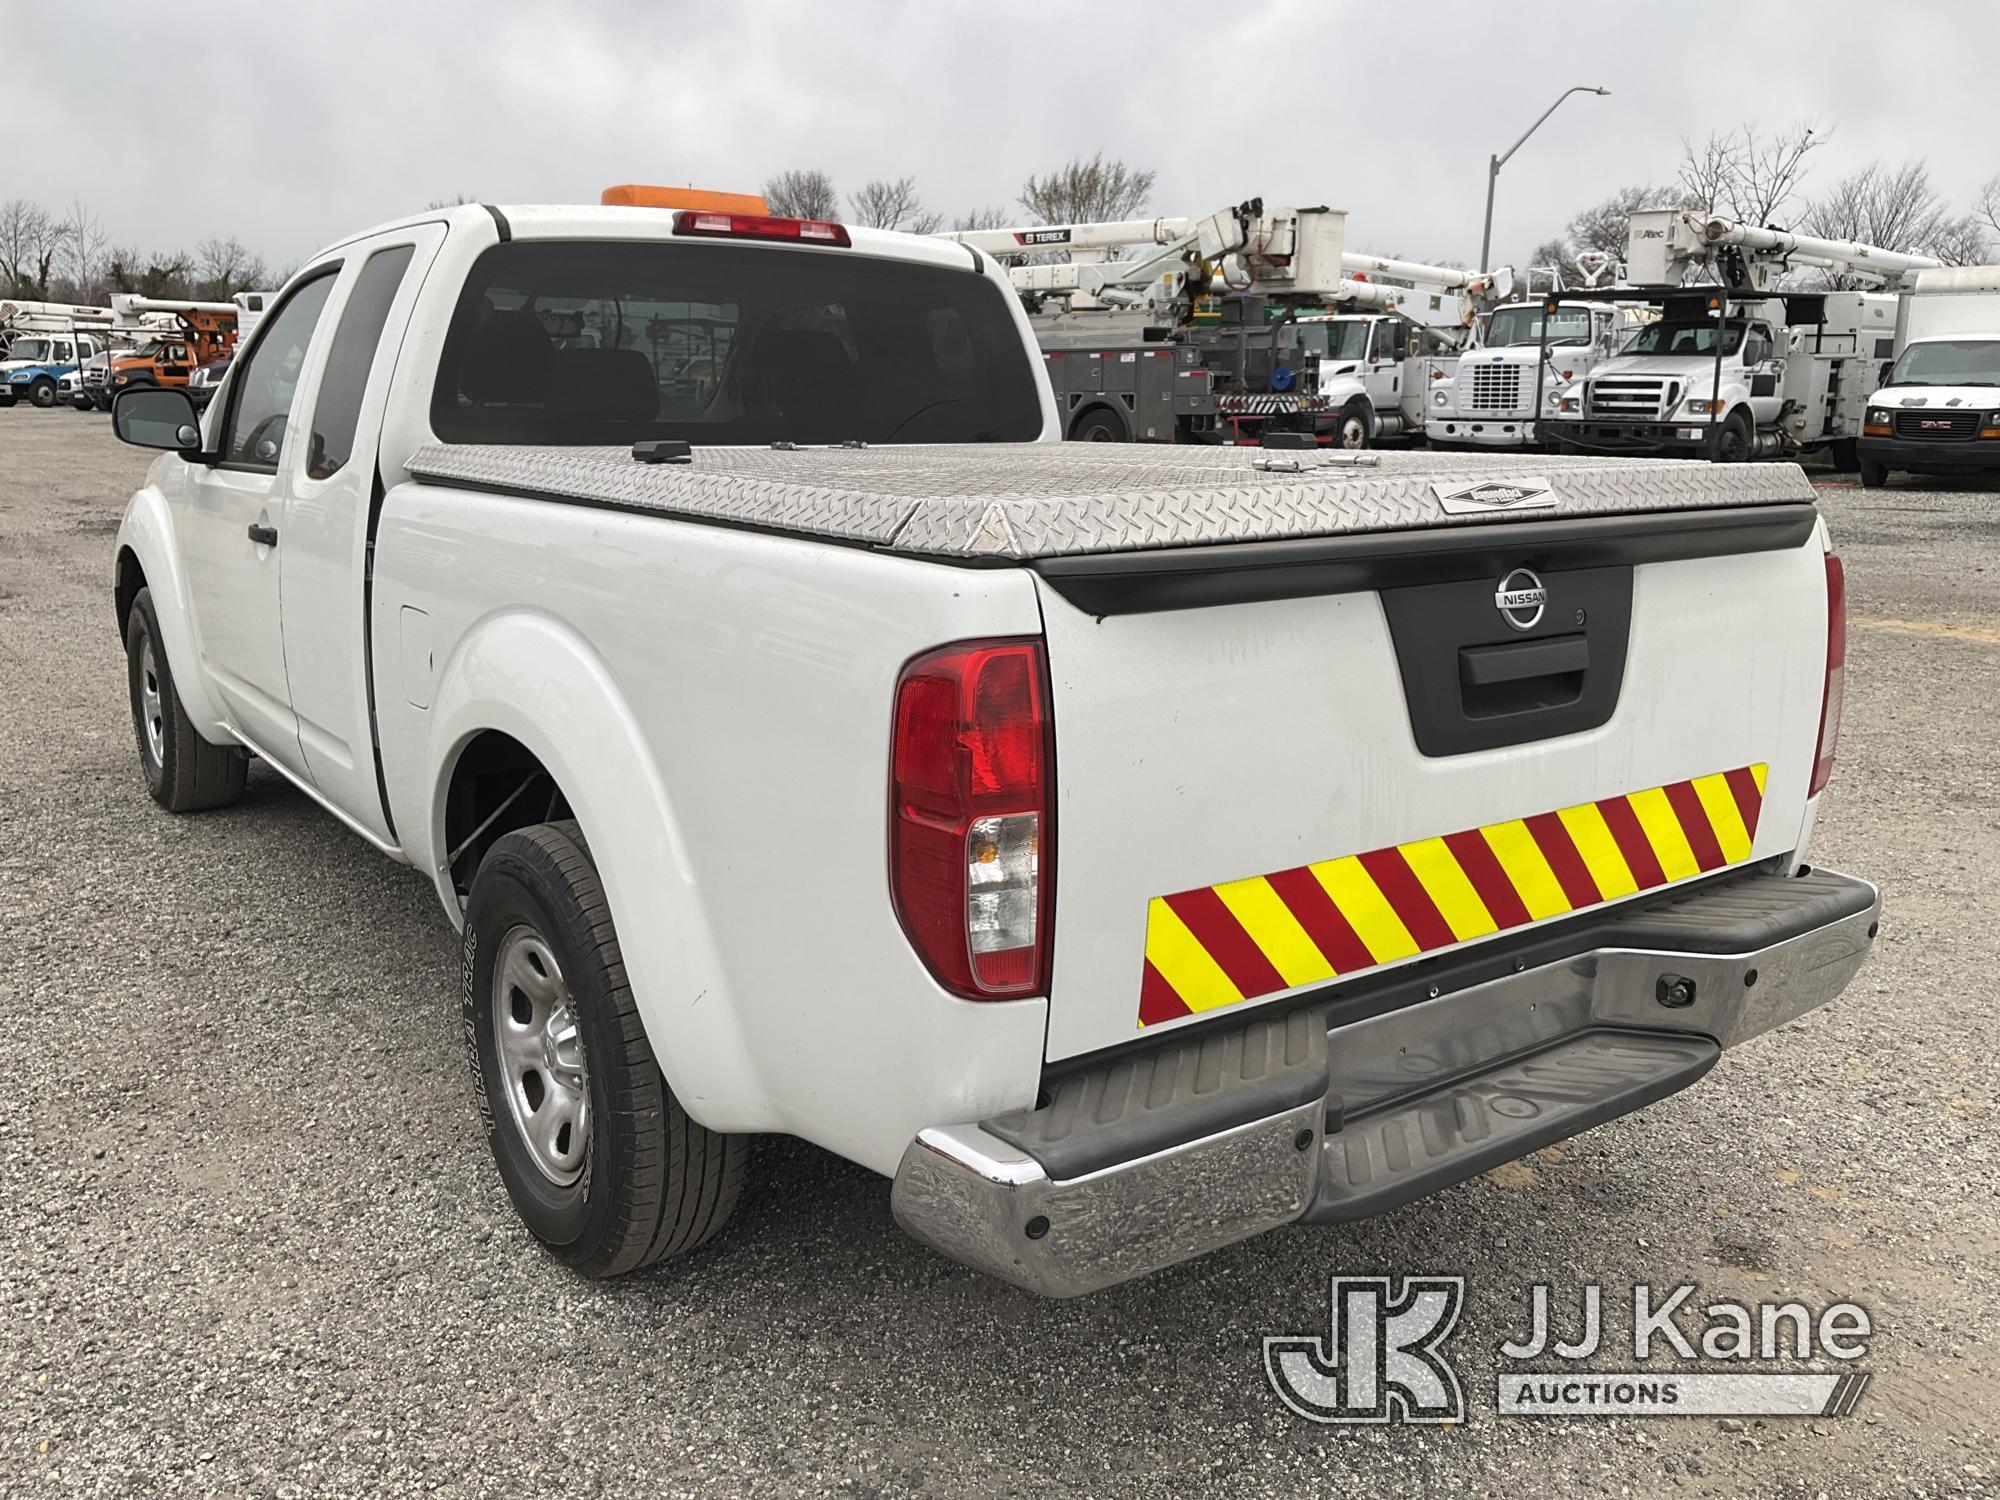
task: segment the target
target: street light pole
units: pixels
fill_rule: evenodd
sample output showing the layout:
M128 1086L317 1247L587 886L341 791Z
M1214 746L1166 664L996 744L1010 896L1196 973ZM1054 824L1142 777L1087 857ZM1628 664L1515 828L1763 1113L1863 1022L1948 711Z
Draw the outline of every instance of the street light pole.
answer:
M1500 169L1540 127L1570 95L1580 92L1608 96L1611 91L1603 87L1573 86L1558 97L1506 152L1489 158L1489 177L1479 267L1482 273L1490 269L1490 243L1495 190Z

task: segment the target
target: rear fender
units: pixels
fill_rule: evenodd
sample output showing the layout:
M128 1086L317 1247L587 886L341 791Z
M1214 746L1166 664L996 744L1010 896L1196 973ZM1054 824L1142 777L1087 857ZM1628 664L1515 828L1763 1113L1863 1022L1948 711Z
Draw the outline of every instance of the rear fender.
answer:
M655 1055L682 1105L701 1123L719 1131L770 1130L777 1124L741 1033L694 870L689 867L672 800L618 685L596 652L570 628L545 614L513 609L478 621L460 642L440 673L432 714L430 806L424 828L428 852L411 851L427 864L453 923L463 922L444 842L447 793L458 758L480 732L497 729L531 751L557 782L583 833L606 890L631 987Z

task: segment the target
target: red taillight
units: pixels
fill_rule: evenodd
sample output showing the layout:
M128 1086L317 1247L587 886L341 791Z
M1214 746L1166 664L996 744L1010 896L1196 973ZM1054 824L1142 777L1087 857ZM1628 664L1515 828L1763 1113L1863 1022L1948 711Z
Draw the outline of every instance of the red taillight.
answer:
M1037 638L955 643L907 663L897 686L892 737L891 887L897 914L910 941L938 981L955 994L972 999L1007 998L1046 990L1051 918L1052 861L1051 732L1044 650Z
M1844 570L1838 555L1828 553L1824 559L1827 602L1827 645L1822 707L1815 759L1808 795L1817 795L1827 786L1834 766L1843 701L1846 642L1846 604Z
M744 238L849 247L851 242L846 227L836 222L697 210L679 210L674 215L674 233L678 235Z

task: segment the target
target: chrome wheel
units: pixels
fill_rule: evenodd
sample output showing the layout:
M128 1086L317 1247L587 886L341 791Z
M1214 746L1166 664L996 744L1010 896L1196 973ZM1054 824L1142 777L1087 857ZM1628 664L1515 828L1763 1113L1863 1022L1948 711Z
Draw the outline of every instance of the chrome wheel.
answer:
M508 1111L533 1163L553 1183L565 1187L579 1180L586 1162L591 1129L587 1068L573 998L552 949L534 928L519 924L503 936L493 969L492 1021Z
M140 677L140 713L143 724L148 754L155 766L163 764L164 736L161 687L151 636L147 635L141 648L139 667Z

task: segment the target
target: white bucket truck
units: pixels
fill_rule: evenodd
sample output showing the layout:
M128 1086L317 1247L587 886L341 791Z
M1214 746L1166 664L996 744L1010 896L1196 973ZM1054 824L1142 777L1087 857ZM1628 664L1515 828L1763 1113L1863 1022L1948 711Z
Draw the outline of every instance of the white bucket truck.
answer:
M1632 285L1589 295L1604 301L1645 301L1662 309L1662 318L1641 330L1622 351L1561 392L1555 413L1540 424L1550 446L1558 452L1644 454L1746 461L1831 449L1838 469L1854 469L1866 398L1882 362L1894 355L1898 297L1886 292L1786 290L1781 283L1796 269L1838 270L1891 282L1937 262L1864 244L1821 240L1670 209L1633 214L1627 254Z

